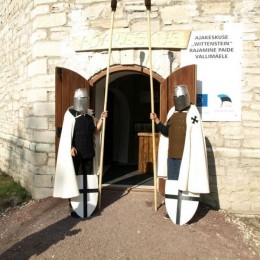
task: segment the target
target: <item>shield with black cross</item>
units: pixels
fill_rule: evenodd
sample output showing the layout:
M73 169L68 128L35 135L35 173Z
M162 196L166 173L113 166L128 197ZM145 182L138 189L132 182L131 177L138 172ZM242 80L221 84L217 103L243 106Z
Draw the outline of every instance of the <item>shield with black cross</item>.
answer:
M165 191L165 204L167 212L170 218L175 224L182 225L187 223L194 215L198 207L200 194L191 193L178 190L178 181L174 180L166 180Z
M98 199L98 176L96 175L77 175L77 181L80 195L76 197L70 199L72 208L76 212L78 216L82 218L86 218L90 216L94 211L97 205Z

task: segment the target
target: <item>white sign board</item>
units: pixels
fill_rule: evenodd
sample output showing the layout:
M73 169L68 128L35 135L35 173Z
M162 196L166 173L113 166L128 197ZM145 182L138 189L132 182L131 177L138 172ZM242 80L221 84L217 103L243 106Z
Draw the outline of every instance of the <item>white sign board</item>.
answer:
M204 121L241 121L241 72L242 50L242 40L240 27L235 26L233 30L215 31L196 31L191 34L189 45L187 50L181 51L181 67L191 64L197 64L197 106L201 113L202 119Z

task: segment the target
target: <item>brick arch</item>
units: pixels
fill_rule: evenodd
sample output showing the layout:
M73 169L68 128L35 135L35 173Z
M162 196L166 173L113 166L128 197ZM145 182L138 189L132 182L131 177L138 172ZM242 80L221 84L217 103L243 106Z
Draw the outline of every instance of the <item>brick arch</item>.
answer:
M116 66L110 67L110 74L112 74L118 72L128 71L141 73L145 74L150 75L150 70L147 68L141 66L135 65L130 66L130 65L125 66L121 65L120 66ZM99 73L95 75L90 79L89 80L90 85L92 86L96 83L101 79L106 76L106 69L99 72ZM163 80L163 79L160 75L155 72L153 72L153 78L157 80L160 83L160 85Z

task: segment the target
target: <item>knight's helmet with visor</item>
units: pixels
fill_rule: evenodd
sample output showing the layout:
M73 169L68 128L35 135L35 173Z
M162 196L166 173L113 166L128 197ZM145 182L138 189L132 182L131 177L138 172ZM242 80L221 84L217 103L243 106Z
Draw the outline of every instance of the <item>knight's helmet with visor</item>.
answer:
M89 108L90 99L89 96L87 89L83 88L78 88L80 89L76 89L74 95L74 109L81 114L86 114Z
M190 105L190 98L187 86L185 85L176 85L174 89L174 100L175 110L177 111L181 111L189 107Z

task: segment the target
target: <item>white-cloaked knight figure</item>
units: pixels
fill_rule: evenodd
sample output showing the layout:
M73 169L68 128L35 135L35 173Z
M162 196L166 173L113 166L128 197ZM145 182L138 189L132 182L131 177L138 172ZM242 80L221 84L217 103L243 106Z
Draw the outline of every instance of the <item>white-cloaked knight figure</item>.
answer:
M167 115L167 120L165 124L162 124L155 113L150 113L150 118L155 121L156 127L161 134L159 143L158 154L158 176L166 178L165 195L165 202L167 213L173 222L180 225L187 223L193 216L197 209L199 201L200 193L209 193L209 187L208 168L206 146L200 114L195 105L191 105L187 86L183 85L179 85L174 87L174 105L169 111Z
M102 112L99 120L94 117L93 110L89 109L90 99L87 89L81 88L75 90L73 102L73 106L71 107L65 112L60 140L56 165L56 168L53 197L67 198L70 199L71 206L74 211L72 215L82 217L82 218L89 217L95 209L98 199L98 181L99 159L100 148L98 135L102 128L102 120L108 115L107 111Z

